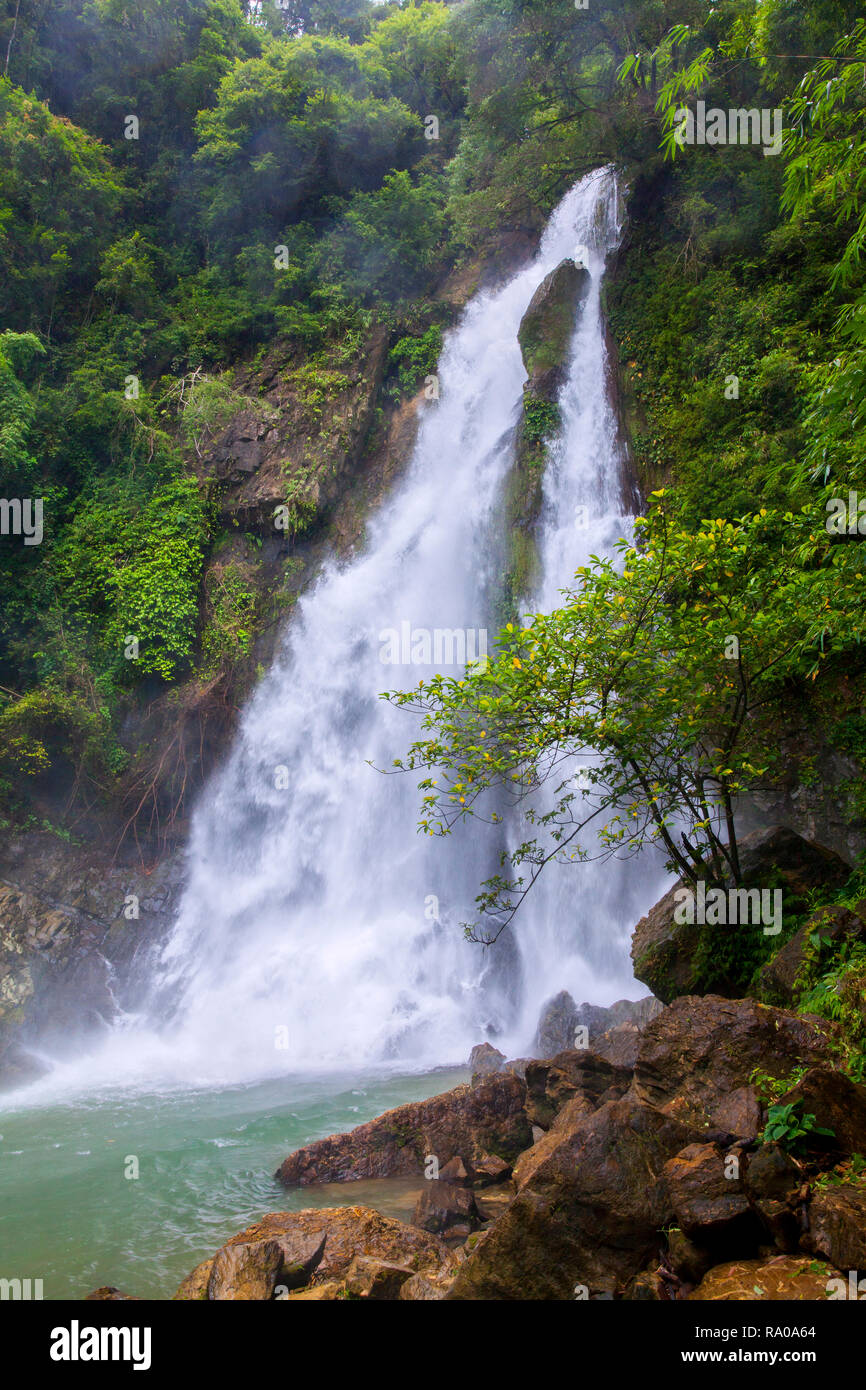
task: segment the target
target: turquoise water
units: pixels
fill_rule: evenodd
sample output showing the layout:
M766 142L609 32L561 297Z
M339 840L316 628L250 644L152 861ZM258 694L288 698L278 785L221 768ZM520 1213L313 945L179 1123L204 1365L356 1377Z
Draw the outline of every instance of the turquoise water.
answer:
M16 1105L14 1095L3 1097L0 1119L0 1278L42 1279L45 1299L78 1298L106 1283L143 1298L170 1299L184 1275L231 1236L268 1211L362 1203L400 1217L409 1216L420 1181L352 1183L290 1192L274 1181L272 1174L290 1152L313 1139L351 1129L396 1105L440 1093L468 1079L464 1070L440 1070L422 1075L289 1078L223 1088L154 1094L107 1091L61 1103ZM131 1156L138 1159L139 1179L124 1177Z

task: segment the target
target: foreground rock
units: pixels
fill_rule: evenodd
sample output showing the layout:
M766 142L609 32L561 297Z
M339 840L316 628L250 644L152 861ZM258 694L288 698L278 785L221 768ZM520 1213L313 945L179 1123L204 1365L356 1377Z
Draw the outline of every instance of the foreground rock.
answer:
M629 1098L611 1101L592 1113L575 1113L580 1101L570 1102L573 1123L566 1123L566 1110L557 1117L558 1125L542 1141L544 1156L524 1176L518 1195L466 1258L448 1295L449 1299L563 1300L575 1297L575 1285L584 1285L590 1296L622 1292L624 1285L645 1267L660 1245L659 1231L674 1215L662 1175L666 1161L697 1137L689 1128L645 1103Z
M429 1100L405 1104L346 1134L331 1136L298 1150L283 1162L275 1175L285 1186L303 1186L316 1183L417 1174L424 1175L427 1157L436 1157L440 1170L452 1159L460 1158L472 1177L476 1163L482 1171L491 1154L510 1164L533 1140L524 1108L526 1085L515 1075L508 1072L489 1077L475 1087L463 1086Z
M433 1180L426 1183L416 1204L412 1219L412 1225L441 1236L458 1235L466 1237L481 1224L481 1217L472 1188L437 1180Z
M454 1258L447 1246L434 1235L360 1206L271 1213L227 1242L210 1261L204 1262L183 1281L175 1297L179 1299L206 1299L212 1301L268 1301L305 1288L331 1286L333 1298L352 1280L357 1297L398 1297L403 1284L419 1272L438 1280L453 1273Z
M809 1258L782 1255L768 1259L740 1260L717 1266L709 1271L695 1290L690 1293L689 1299L699 1301L825 1301L828 1297L828 1280L839 1277L838 1271L830 1268L815 1270Z
M680 881L638 923L633 934L631 953L636 977L643 982L666 1004L680 996L708 992L732 997L744 992L743 982L731 976L726 954L713 952L713 934L728 928L677 923L674 918L675 895L684 886ZM806 906L808 893L815 888L840 888L850 875L850 867L836 852L804 839L786 827L778 826L746 836L740 844L740 860L743 883L760 889L783 888L785 911L798 912ZM742 924L735 931L762 933L762 927Z

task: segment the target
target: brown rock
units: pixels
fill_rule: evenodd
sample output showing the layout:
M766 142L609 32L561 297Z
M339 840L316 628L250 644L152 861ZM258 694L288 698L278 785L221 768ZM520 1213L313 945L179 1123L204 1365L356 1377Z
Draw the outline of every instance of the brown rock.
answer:
M812 1271L809 1257L782 1255L767 1259L741 1260L720 1265L710 1270L698 1287L687 1297L695 1301L825 1301L827 1297L827 1281L839 1272L831 1269L819 1272Z
M323 1231L308 1233L291 1226L278 1230L278 1223L266 1217L263 1222L230 1240L215 1256L208 1286L208 1299L215 1301L262 1301L271 1299L278 1284L289 1290L307 1285L321 1258L327 1237ZM263 1237L262 1230L269 1222L272 1233Z
M182 1282L173 1296L174 1300L188 1300L205 1301L208 1297L208 1289L209 1281L214 1262L214 1257L210 1257L198 1265Z
M814 1194L808 1208L809 1227L801 1242L804 1249L825 1259L840 1270L866 1272L866 1189L849 1184L832 1187Z
M140 1301L137 1296L130 1295L122 1292L117 1288L113 1286L102 1286L85 1296L84 1301Z
M760 970L758 980L762 996L770 1002L788 1006L796 1004L799 993L797 981L804 963L809 938L816 932L836 945L846 940L862 940L866 935L866 900L862 900L853 910L838 905L822 908L815 912L795 934Z
M593 1050L586 1049L561 1052L551 1059L529 1062L526 1073L526 1113L530 1122L544 1129L550 1128L557 1114L570 1099L578 1094L596 1108L610 1099L616 1099L625 1093L631 1081L630 1069L620 1067L600 1056Z
M358 1255L352 1263L345 1282L346 1291L351 1297L381 1301L395 1301L399 1299L403 1285L412 1277L415 1271L409 1266L395 1264Z
M331 1136L299 1150L286 1159L275 1176L287 1186L302 1186L314 1183L423 1173L427 1155L436 1155L441 1167L459 1154L470 1169L474 1161L494 1152L509 1162L531 1143L531 1131L524 1109L526 1086L510 1072L489 1077L475 1087L462 1086L442 1095L399 1107L347 1134Z
M416 1204L412 1219L412 1225L442 1236L446 1235L456 1227L464 1225L468 1227L466 1234L479 1225L481 1219L472 1189L439 1180L427 1181Z
M715 1258L710 1252L694 1243L681 1229L674 1228L667 1231L667 1257L670 1267L682 1282L693 1286L698 1284L712 1266Z
M635 1023L622 1023L609 1030L593 1042L593 1052L599 1057L622 1069L632 1070L636 1062L640 1044L641 1030Z
M730 1093L746 1085L753 1070L757 1068L783 1078L799 1066L825 1063L829 1056L828 1038L833 1035L833 1025L805 1019L750 999L731 1000L711 995L679 998L644 1029L634 1075L633 1090L637 1097L684 1118L705 1123Z
M511 1176L512 1166L497 1155L486 1154L473 1162L473 1181L475 1186L481 1188L502 1183Z
M802 1114L814 1114L818 1126L832 1130L835 1138L814 1136L805 1141L810 1149L824 1149L840 1151L846 1154L866 1153L866 1087L855 1083L842 1073L828 1066L818 1066L810 1069L797 1084L782 1097L779 1103L786 1104L792 1101L802 1101Z
M758 1094L754 1086L743 1086L723 1097L713 1110L711 1116L711 1122L714 1126L750 1143L755 1142L762 1127L762 1108Z
M487 1076L499 1073L503 1069L506 1059L504 1054L488 1043L484 1043L474 1046L470 1054L469 1065L472 1075L471 1083L474 1087Z
M757 1246L758 1228L739 1178L726 1177L726 1154L716 1144L691 1144L665 1163L664 1175L676 1220L685 1234L706 1242L722 1236L748 1245L751 1239Z
M448 1296L449 1300L513 1300L572 1299L576 1284L586 1285L592 1295L620 1290L658 1254L660 1229L673 1218L662 1174L664 1163L694 1137L686 1127L648 1105L628 1098L613 1101L546 1136L548 1151L527 1178L517 1196L463 1262Z
M461 1184L467 1184L470 1180L469 1174L460 1156L456 1155L439 1169L439 1178L446 1182Z
M269 1300L314 1278L317 1284L342 1284L358 1257L437 1276L452 1271L453 1257L446 1246L435 1236L361 1206L335 1208L272 1213L228 1242L215 1256L206 1287L210 1300ZM201 1297L193 1289L202 1287L202 1265L182 1284L177 1297Z

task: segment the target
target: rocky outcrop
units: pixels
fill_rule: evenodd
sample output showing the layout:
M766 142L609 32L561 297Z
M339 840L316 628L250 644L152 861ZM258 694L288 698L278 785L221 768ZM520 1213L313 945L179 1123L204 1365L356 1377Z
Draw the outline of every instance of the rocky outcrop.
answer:
M506 582L507 596L514 602L529 592L537 572L538 559L534 535L543 499L543 479L549 441L555 436L560 422L558 396L566 379L571 339L590 286L590 273L570 260L565 260L541 282L521 322L518 337L528 378L524 388L523 407L515 438L515 462L507 480L505 506L510 553Z
M173 921L182 886L182 866L178 858L167 859L148 873L138 864L115 862L69 846L52 835L27 835L9 839L0 858L0 1089L23 1084L41 1074L46 1068L28 1053L28 1044L62 1057L104 1033L126 1002L119 975L126 976L138 955L155 945Z
M577 1095L595 1109L609 1100L621 1098L631 1083L631 1069L617 1066L590 1050L572 1050L560 1053L552 1059L529 1062L526 1073L526 1112L531 1124L547 1130L567 1102Z
M635 974L666 1004L683 994L710 992L735 997L743 993L742 982L732 972L732 954L712 950L719 931L733 928L675 922L676 895L684 886L682 882L675 885L634 928L631 951ZM765 889L781 888L785 894L784 903L785 912L802 912L809 893L816 888L838 888L846 882L851 867L833 851L803 839L788 827L777 826L751 833L740 843L740 864L743 885ZM741 924L732 930L761 933L761 925Z
M673 1216L663 1177L664 1163L696 1136L689 1128L641 1101L630 1097L609 1102L544 1137L549 1150L524 1182L515 1199L462 1263L447 1298L477 1300L573 1299L576 1285L584 1285L590 1296L620 1291L645 1265L659 1245L659 1231Z
M529 379L528 386L533 395L554 401L560 387L564 384L570 344L578 314L588 294L591 282L590 271L567 258L547 275L538 287L520 324L518 339Z
M811 1068L796 1084L781 1097L778 1103L783 1106L792 1103L799 1105L798 1113L814 1115L817 1126L831 1131L832 1137L819 1135L809 1136L813 1147L830 1151L837 1151L847 1155L866 1154L866 1087L856 1084L848 1077L828 1064Z
M578 1030L585 1030L583 1041L597 1050L601 1039L615 1028L628 1024L640 1029L661 1011L664 1005L650 994L636 1001L620 1000L608 1007L593 1005L586 1002L578 1005L567 991L562 991L546 1002L541 1011L534 1045L537 1058L549 1058L579 1045Z
M469 1067L472 1074L471 1083L474 1086L488 1076L496 1074L502 1070L506 1062L505 1055L488 1043L483 1043L472 1048L469 1060Z
M471 1174L474 1161L486 1159L491 1153L509 1162L531 1143L531 1132L524 1108L526 1086L511 1072L489 1077L475 1087L464 1086L426 1101L405 1104L347 1134L330 1136L297 1151L284 1161L275 1175L285 1186L303 1186L315 1183L416 1174L423 1177L428 1156L437 1158L440 1167L459 1156Z
M418 1272L435 1279L454 1270L454 1258L447 1246L434 1235L360 1206L272 1213L226 1242L213 1259L199 1266L181 1283L176 1299L206 1299L210 1301L271 1301L314 1284L332 1298L344 1293L351 1282L356 1297L397 1298L404 1283Z
M830 1060L831 1024L803 1018L747 999L730 1000L710 995L679 998L644 1029L634 1073L633 1090L638 1097L670 1113L685 1116L703 1124L717 1124L717 1116L724 1113L733 1092L747 1085L755 1068L780 1079L789 1076L797 1068L825 1064Z

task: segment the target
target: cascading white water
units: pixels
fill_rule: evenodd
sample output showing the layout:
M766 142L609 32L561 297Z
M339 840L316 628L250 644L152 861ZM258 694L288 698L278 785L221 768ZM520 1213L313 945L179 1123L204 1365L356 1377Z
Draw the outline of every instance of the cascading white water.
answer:
M593 279L572 342L568 375L559 397L562 430L549 451L539 532L540 580L526 608L530 611L550 611L562 602L561 591L570 584L575 570L593 555L611 555L618 540L631 537L633 492L610 390L610 372L601 304L601 286L607 258L618 244L621 231L618 184L613 171L605 168L582 182L583 195L573 213L570 227ZM531 1038L541 1002L565 988L578 1000L602 1005L638 992L629 965L630 933L635 922L662 893L668 879L660 855L645 851L636 862L594 860L573 866L550 864L527 896L512 926L519 952L521 1001L513 1039L517 1045ZM524 825L515 825L511 837L514 844L537 833ZM580 840L591 854L595 851L592 833Z
M550 605L589 549L607 548L628 525L621 512L615 423L607 399L598 288L606 254L617 238L617 194L614 173L604 169L580 181L554 212L534 262L497 291L477 294L446 343L439 369L442 399L425 407L417 444L404 479L370 524L365 549L348 565L331 561L296 610L281 653L247 708L230 760L206 790L193 822L189 879L176 929L163 953L156 998L172 1001L169 1018L137 1017L105 1047L100 1074L192 1083L233 1081L308 1068L343 1069L389 1061L417 1068L461 1060L489 1027L517 1047L528 1045L540 1002L557 988L601 1001L634 987L627 964L626 931L650 900L615 866L550 871L559 882L533 897L512 941L487 952L464 942L459 923L474 916L473 898L502 845L467 829L442 842L417 835L419 793L412 775L381 775L415 735L414 719L378 698L383 689L407 688L434 673L431 665L387 664L387 632L478 631L490 626L501 564L501 501L526 377L516 336L522 316L543 277L581 244L588 246L594 283L574 343L572 371L563 394L564 432L547 480L542 542L544 585L537 602ZM590 505L590 529L576 529L573 509L583 501Z

